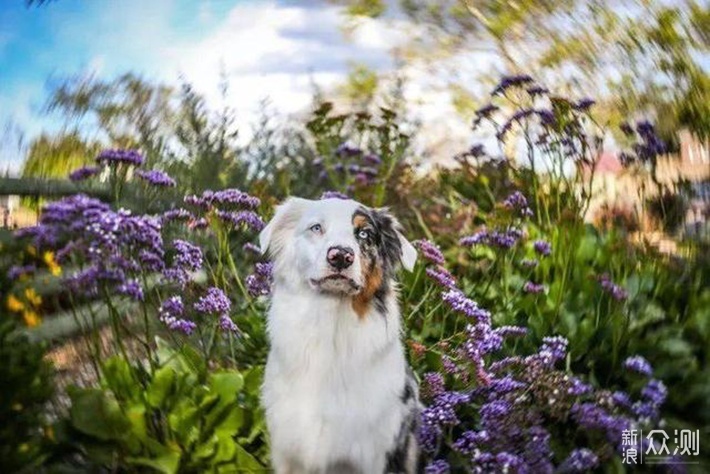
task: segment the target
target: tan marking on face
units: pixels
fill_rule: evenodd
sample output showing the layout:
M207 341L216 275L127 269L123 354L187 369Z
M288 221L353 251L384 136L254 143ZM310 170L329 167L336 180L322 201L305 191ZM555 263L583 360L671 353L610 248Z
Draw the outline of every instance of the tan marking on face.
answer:
M362 266L363 270L362 272L364 284L362 290L353 298L352 307L361 319L364 318L372 300L376 292L381 285L383 280L382 268L374 262L369 260L364 261Z
M368 221L366 217L362 215L358 214L353 217L353 224L357 230L358 228L365 227L368 223Z

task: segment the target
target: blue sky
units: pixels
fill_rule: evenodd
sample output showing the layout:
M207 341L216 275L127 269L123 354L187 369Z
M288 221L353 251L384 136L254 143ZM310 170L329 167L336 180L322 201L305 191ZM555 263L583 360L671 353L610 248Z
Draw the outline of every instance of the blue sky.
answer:
M63 79L75 75L94 74L102 78L111 78L128 71L134 71L149 79L174 83L181 74L210 99L217 100L220 71L224 69L230 82L232 106L240 110L245 124L252 119L260 101L268 97L276 110L291 114L309 103L312 80L325 87L338 84L344 77L351 62L360 62L381 71L393 67L389 49L400 40L394 29L374 20L346 39L341 28L344 19L339 8L317 0L58 0L41 7L26 8L24 0L1 0L0 6L0 171L18 168L20 154L13 144L15 136L9 125L23 131L29 139L44 130L55 131L61 126L60 118L43 113L49 89Z

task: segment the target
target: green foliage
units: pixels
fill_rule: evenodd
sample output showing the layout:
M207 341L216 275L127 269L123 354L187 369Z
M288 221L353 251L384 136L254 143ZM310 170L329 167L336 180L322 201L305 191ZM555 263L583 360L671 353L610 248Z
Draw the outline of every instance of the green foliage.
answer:
M44 359L44 348L36 344L31 344L23 333L17 330L7 315L0 311L3 320L0 324L0 379L2 383L0 390L0 417L3 421L0 430L0 471L5 472L23 472L41 464L46 454L47 441L44 430L46 425L45 409L54 392L51 366Z
M204 472L253 472L263 469L267 458L264 434L264 420L261 410L256 409L261 373L258 368L243 372L232 369L208 369L207 362L188 345L176 350L158 340L158 362L155 367L147 368L118 356L110 358L102 365L100 386L93 388L74 388L70 390L71 406L68 418L59 425L59 451L68 459L79 454L84 466L121 472L199 473Z
M43 134L30 143L28 153L22 168L22 177L51 178L65 178L72 170L91 163L101 147L95 142L87 143L79 136L78 132L74 131L69 133L53 137Z

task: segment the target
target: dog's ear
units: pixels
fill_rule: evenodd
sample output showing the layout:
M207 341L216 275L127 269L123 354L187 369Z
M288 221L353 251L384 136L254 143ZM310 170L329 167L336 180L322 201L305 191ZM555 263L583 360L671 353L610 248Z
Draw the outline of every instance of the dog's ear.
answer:
M403 267L408 271L412 271L416 262L417 256L417 252L415 248L403 235L398 229L396 232L400 242L402 249L402 255L401 259Z
M389 258L393 264L400 262L405 270L410 271L414 268L417 256L417 252L413 245L406 239L402 233L402 226L387 208L374 209L373 217L382 235L383 254Z
M277 253L284 243L284 237L289 229L293 227L300 218L301 212L308 200L296 197L290 197L276 208L275 214L269 222L259 234L259 243L262 254L265 254L270 248L272 254Z

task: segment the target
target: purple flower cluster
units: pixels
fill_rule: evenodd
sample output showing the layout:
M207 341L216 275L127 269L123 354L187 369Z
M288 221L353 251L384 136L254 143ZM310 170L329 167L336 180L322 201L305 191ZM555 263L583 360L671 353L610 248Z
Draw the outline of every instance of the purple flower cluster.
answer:
M166 211L162 214L162 222L184 221L188 221L194 219L193 214L187 210L183 208L179 208Z
M445 261L444 255L438 247L433 243L425 239L421 239L413 242L414 246L420 251L422 257L429 262L438 265L443 265Z
M73 291L96 296L100 291L117 292L141 301L143 295L135 276L143 271L145 261L162 262L164 254L160 220L149 216L135 215L125 210L112 211L104 202L81 195L76 195L48 204L44 209L37 226L17 232L19 237L29 237L37 248L55 250L60 261L72 260L82 269L67 276L65 282Z
M537 284L533 282L529 281L527 281L523 286L523 290L525 293L534 294L538 294L544 292L545 288L546 287L542 284Z
M366 187L374 184L377 180L382 162L382 158L378 155L347 143L342 143L335 151L331 159L319 158L313 161L313 165L319 170L319 178L324 181L333 180L337 183L342 183L344 177L349 184L346 189L348 193L356 187ZM333 198L344 199L351 199L347 195L336 191L329 191L321 195L321 199Z
M204 296L200 297L198 301L193 305L196 311L206 314L227 314L231 309L231 302L224 292L220 289L216 287L210 287Z
M32 274L36 271L36 266L32 264L21 266L15 265L10 268L7 273L7 278L12 281L16 280L23 276L27 275Z
M100 173L102 170L102 168L97 166L85 166L72 171L69 175L69 179L74 182L81 181L85 180Z
M519 212L521 217L531 217L533 214L533 212L528 205L528 202L524 195L519 191L515 191L515 192L508 196L503 202L503 206L508 209L513 210Z
M239 212L217 210L216 213L217 217L224 222L229 224L237 228L244 226L257 232L261 231L264 228L265 224L261 218L254 211L237 211Z
M222 331L227 332L234 333L238 332L238 328L231 318L226 314L222 314L219 318L219 326Z
M524 74L521 75L504 76L499 83L494 89L491 95L495 96L498 95L503 95L508 89L516 87L520 87L529 84L533 83L533 78L528 75Z
M465 296L458 288L454 288L442 293L442 300L449 305L451 309L473 319L483 322L490 323L490 313L486 310L479 307L477 303Z
M256 197L250 195L240 190L234 188L217 191L206 190L200 196L194 195L189 195L184 198L185 203L201 208L205 210L209 210L215 207L227 207L232 206L250 209L254 209L260 205L260 200Z
M273 263L269 262L263 263L255 263L255 272L247 276L246 283L247 290L251 296L256 297L269 295L271 292L271 286L273 279Z
M645 163L654 162L658 156L667 152L666 144L661 140L657 134L654 126L647 120L637 121L635 129L630 124L626 123L622 124L620 128L625 135L637 138L637 142L633 146L633 154L625 153L622 163L627 164L638 162Z
M503 350L505 338L524 336L527 332L525 328L514 326L492 327L490 314L458 289L453 278L442 289L441 299L450 309L472 318L458 344L442 346L445 351L441 359L443 371L423 375L422 397L426 404L422 414L419 437L422 449L435 459L428 465L431 472L445 472L454 465L469 472L581 472L595 468L615 454L622 452L622 431L639 424L656 422L659 418L659 408L668 393L665 386L658 380L649 380L641 392L641 398L634 403L628 394L597 389L580 379L558 368L567 357L569 342L562 336L544 337L537 351L529 355L492 359ZM578 444L559 456L557 443L552 442L553 435L558 435L557 427L564 425L565 433L575 433L579 440L587 440L588 446ZM623 365L647 376L651 371L650 366L639 358L631 358ZM434 257L426 271L430 275L438 275L445 270ZM447 382L464 384L465 391L457 390ZM550 249L540 243L538 253L543 255ZM538 291L538 286L528 281L528 291Z
M158 170L139 170L134 174L139 178L145 181L153 186L162 187L175 187L177 182L166 173L162 171Z
M440 286L446 288L455 288L457 284L454 276L447 270L443 267L439 266L440 267L429 267L425 270L428 277L434 281Z
M622 301L628 299L628 292L622 287L612 282L610 276L606 273L599 276L598 280L602 289L610 295L614 299L618 301Z
M623 362L623 366L628 370L645 376L650 376L652 373L652 368L649 362L642 356L636 355L628 358Z
M549 256L551 252L552 248L550 243L546 241L542 240L536 240L533 245L535 252L542 256Z
M519 228L511 227L503 231L496 230L492 231L482 230L470 236L464 237L459 241L460 245L464 246L485 245L506 250L511 248L517 244L523 236L523 233Z
M182 300L180 296L172 296L163 301L159 311L159 319L171 330L180 332L186 335L191 335L198 326L192 321L183 318L185 308Z
M136 150L109 149L103 151L96 157L96 161L99 163L108 165L123 164L135 166L141 166L144 161L144 157Z

